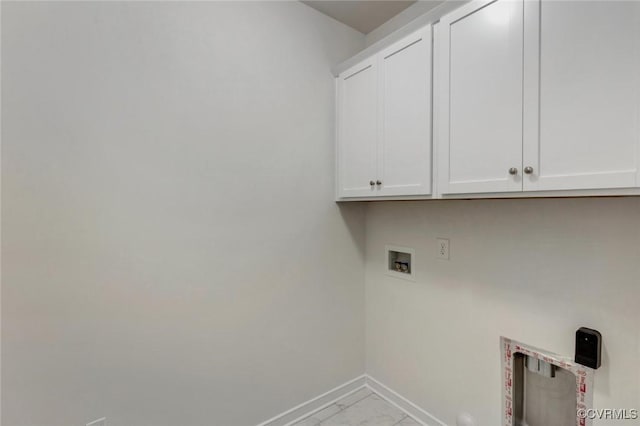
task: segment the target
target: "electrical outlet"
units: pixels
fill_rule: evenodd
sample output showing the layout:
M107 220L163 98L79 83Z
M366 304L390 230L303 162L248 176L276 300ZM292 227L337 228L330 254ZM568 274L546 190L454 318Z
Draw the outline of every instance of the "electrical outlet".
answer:
M449 260L449 239L441 238L437 238L437 259L444 260Z
M86 424L86 426L106 426L106 417L105 417L98 419Z

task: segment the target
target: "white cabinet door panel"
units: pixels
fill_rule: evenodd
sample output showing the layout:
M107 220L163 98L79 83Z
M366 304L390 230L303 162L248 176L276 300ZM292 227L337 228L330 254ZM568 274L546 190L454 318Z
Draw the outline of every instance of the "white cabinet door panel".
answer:
M439 125L439 187L441 193L467 193L522 191L521 166L522 161L523 10L523 1L498 0L491 2L472 2L444 18L440 24L440 67L438 83L441 89L439 96L439 116L442 121ZM509 173L510 168L516 168L519 173L514 176Z
M377 65L374 57L346 71L339 76L338 125L338 196L345 197L370 196L375 194L377 188L368 183L376 178L377 140L378 136L377 123Z
M378 178L383 182L378 195L426 195L431 193L431 28L430 26L407 37L381 52L379 56L380 84L380 107L381 139L378 163Z
M539 58L539 91L529 91L525 101L528 111L534 115L539 111L539 128L532 127L536 121L533 116L525 133L523 167L533 167L533 173L524 177L524 190L549 190L615 188L633 187L639 185L640 95L640 1L548 1L534 2L526 21L531 33L535 33L539 26L539 46L534 46L526 53L531 63Z

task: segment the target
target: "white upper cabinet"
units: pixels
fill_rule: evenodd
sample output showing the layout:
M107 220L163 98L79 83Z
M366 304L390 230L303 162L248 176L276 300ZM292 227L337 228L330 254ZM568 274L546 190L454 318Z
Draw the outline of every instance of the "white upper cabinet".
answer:
M636 187L639 183L640 97L640 2L636 1L546 1L525 3L526 35L530 34L530 43L525 47L529 73L525 73L526 84L525 99L525 133L523 165L530 173L524 175L524 190L562 190Z
M640 1L612 0L573 1L543 0L471 0L441 18L435 27L427 26L372 54L370 58L342 72L338 78L338 152L337 199L408 198L432 198L432 186L436 197L560 196L583 195L640 195ZM435 170L432 170L432 124L435 141ZM435 37L432 55L432 31Z
M381 136L378 159L378 177L382 183L379 194L387 196L431 194L431 188L431 30L427 28L406 38L383 51L379 54L380 74L380 110Z
M338 198L425 195L431 195L431 27L427 27L408 36L363 62L340 74L338 78Z
M437 58L438 168L438 187L441 194L590 190L636 188L640 185L640 1L597 1L507 0L481 1L477 0L462 7L442 19L436 33Z
M377 169L377 152L378 126L377 119L378 85L377 62L374 57L357 65L341 74L338 81L338 159L339 197L355 197L366 196L374 194Z
M522 161L523 65L523 1L498 0L491 2L474 2L466 5L443 18L437 30L438 65L438 118L439 140L438 183L440 192L446 194L486 192L521 191L523 186L520 171Z

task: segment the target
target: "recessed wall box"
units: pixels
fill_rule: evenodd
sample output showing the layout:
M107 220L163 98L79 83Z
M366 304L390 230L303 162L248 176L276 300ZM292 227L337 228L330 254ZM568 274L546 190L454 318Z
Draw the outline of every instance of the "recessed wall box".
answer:
M573 361L570 356L563 356L546 351L501 336L501 352L503 395L502 413L503 415L502 426L540 426L593 426L593 419L582 414L593 408L594 370L586 367Z
M413 249L396 246L388 245L385 247L386 261L386 271L387 275L414 281L413 261L415 257L415 253Z

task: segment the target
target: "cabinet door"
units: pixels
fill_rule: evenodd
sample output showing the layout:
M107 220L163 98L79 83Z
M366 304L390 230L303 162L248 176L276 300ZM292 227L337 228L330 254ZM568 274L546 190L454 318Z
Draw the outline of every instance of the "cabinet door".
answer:
M524 190L559 190L633 187L639 185L640 95L640 1L543 1L528 3L526 16L527 34L532 33L532 41L538 29L540 37L526 47L527 60L531 65L530 79L526 77L525 106L525 136L523 166L532 168L533 172L524 177Z
M381 136L378 159L378 178L382 183L377 195L391 196L396 195L427 195L431 193L431 27L428 26L396 43L379 54L380 94L380 106L379 115Z
M441 89L438 95L438 176L439 190L442 194L522 191L521 165L522 161L523 21L523 1L497 0L492 2L476 1L468 4L443 18L439 24L437 45L439 65L436 85Z
M377 106L378 102L377 89L377 65L374 57L361 63L342 73L338 78L338 197L347 197L370 196L376 193L376 186L369 183L376 180L377 139L378 135L377 122Z

